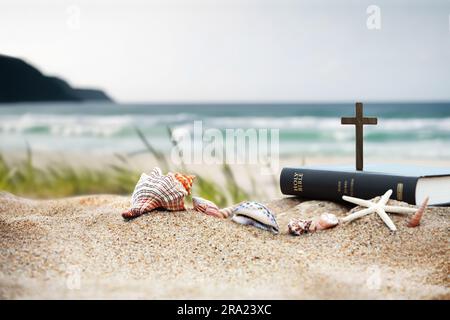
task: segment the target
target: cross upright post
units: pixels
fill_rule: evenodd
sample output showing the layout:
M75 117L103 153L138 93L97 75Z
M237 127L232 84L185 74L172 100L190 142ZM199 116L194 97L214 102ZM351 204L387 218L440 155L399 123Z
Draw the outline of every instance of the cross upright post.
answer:
M356 111L355 117L341 117L341 124L346 125L355 125L356 141L356 171L363 171L363 126L367 124L368 125L377 125L377 118L371 118L363 116L363 105L361 102L357 102L355 107Z

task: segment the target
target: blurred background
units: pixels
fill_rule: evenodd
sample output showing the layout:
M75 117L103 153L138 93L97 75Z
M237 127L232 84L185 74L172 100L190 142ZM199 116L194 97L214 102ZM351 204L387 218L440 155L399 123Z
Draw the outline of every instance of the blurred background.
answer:
M130 193L140 173L158 165L167 170L185 170L199 175L194 192L224 204L247 198L259 199L279 196L277 171L271 176L261 176L258 165L182 165L171 162L170 153L174 145L172 132L191 132L194 121L202 119L204 128L279 129L279 147L280 167L322 164L354 164L354 127L340 125L340 117L353 115L355 101L364 101L365 115L379 117L378 126L365 126L365 163L391 162L450 167L450 2L445 0L419 1L246 0L83 1L1 0L0 7L0 189L33 197L53 197L92 193Z

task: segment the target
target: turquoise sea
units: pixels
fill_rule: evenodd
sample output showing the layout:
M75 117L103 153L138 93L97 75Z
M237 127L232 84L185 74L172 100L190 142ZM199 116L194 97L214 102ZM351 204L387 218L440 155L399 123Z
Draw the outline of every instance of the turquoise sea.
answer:
M34 103L32 104L5 104L0 106L0 152L6 154L11 151L25 150L27 142L34 151L75 151L100 153L111 152L132 154L144 149L133 127L139 127L157 150L168 151L171 145L168 135L168 126L175 132L190 132L195 120L203 120L203 129L212 128L224 129L229 128L279 129L281 155L315 156L332 155L341 156L354 155L354 127L340 125L340 116L354 116L354 103L318 103L286 104L270 103L256 104L132 104L86 103L77 104L65 103ZM446 160L450 160L450 103L366 103L364 108L365 116L378 116L378 126L365 126L365 154L370 156Z

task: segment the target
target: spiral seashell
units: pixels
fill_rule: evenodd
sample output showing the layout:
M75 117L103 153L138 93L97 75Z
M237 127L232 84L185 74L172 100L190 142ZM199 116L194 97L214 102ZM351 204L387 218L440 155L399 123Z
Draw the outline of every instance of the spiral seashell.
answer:
M143 173L140 178L133 192L131 199L131 208L128 210L122 213L123 218L128 219L134 218L158 208L163 208L172 211L185 210L184 199L190 190L190 186L192 186L193 177L190 184L186 182L190 180L186 177L192 177L179 174L177 179L175 174L162 175L161 170L156 166L149 175ZM186 183L186 186L180 180L180 179Z
M409 220L407 224L408 227L416 227L419 225L424 213L426 210L429 199L429 197L426 197L421 205L416 212Z
M191 192L192 187L195 176L193 175L187 175L176 172L177 173L174 173L175 178L180 182L188 193L189 195Z
M234 210L236 206L229 206L231 207L227 207L219 210L219 212L224 216L222 217L226 218L230 217L233 213Z
M193 204L194 210L216 217L221 218L225 218L225 217L220 211L217 205L211 201L205 199L200 197L192 197Z

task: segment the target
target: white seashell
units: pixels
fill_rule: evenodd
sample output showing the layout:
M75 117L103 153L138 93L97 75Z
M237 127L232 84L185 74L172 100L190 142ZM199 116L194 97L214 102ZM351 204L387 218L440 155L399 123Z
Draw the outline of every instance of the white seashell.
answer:
M276 233L278 232L273 231L273 227L269 227L259 222L249 218L242 216L237 215L239 216L234 216L232 217L232 221L244 225L250 225L258 228L264 230Z
M269 231L275 234L279 233L279 228L274 215L267 207L259 203L255 202L243 202L237 206L233 211L233 215L232 220L237 223L245 225L251 225L261 229Z
M339 222L338 218L333 214L327 213L323 213L318 219L313 221L313 225L312 226L314 230L324 230L330 228L335 227Z

